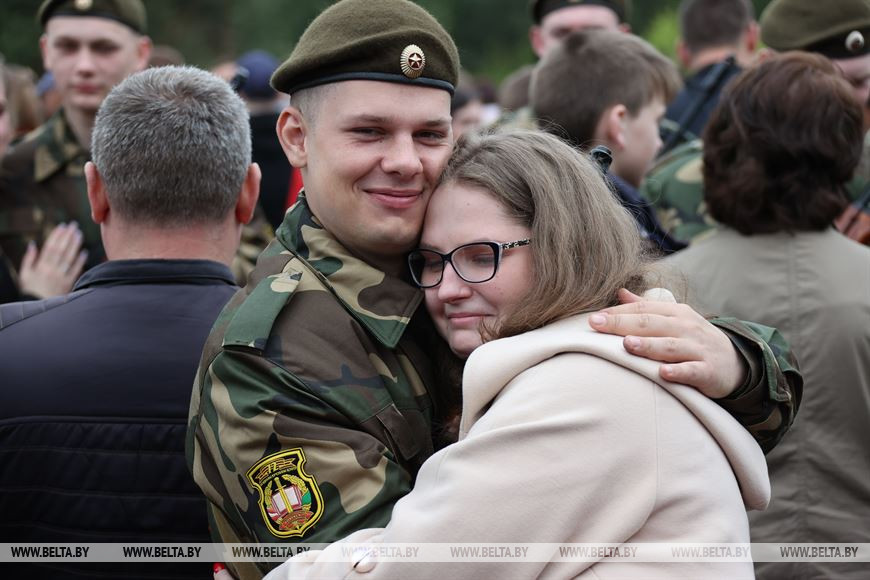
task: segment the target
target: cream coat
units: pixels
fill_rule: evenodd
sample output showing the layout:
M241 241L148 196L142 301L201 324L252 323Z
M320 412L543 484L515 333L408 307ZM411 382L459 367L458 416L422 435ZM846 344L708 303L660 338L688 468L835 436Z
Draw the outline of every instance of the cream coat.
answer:
M435 454L422 466L413 491L397 503L386 529L360 530L344 542L529 543L749 542L746 508L764 509L770 492L764 456L748 432L717 405L693 389L660 381L656 362L631 356L623 349L620 337L599 334L588 327L586 315L573 317L523 335L496 341L477 349L468 360L464 376L462 425L459 442ZM752 564L549 562L390 563L369 555L344 562L330 562L341 550L341 541L322 551L294 558L272 572L267 578L567 578L579 576L593 578L753 578Z

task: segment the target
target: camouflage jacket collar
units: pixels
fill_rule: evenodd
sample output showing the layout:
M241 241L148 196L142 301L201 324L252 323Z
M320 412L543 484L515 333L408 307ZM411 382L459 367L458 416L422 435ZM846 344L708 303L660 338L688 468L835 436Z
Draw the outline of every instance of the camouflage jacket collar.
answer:
M34 178L36 182L42 182L64 169L81 173L84 163L79 160L88 160L91 153L80 145L66 119L62 108L40 127L34 138L36 142L34 161Z
M387 348L395 348L423 297L422 292L405 280L389 275L365 262L348 251L315 219L302 193L299 200L286 215L276 234L281 244L306 263L343 305L350 314Z

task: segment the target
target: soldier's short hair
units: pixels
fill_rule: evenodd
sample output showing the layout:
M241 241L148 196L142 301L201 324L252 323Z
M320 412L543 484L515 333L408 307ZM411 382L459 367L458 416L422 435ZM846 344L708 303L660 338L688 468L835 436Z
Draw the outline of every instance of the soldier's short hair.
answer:
M861 158L863 139L863 112L849 84L835 65L820 55L802 52L790 52L770 59L744 72L730 84L710 119L704 134L703 172L706 202L712 217L746 235L784 231L822 230L828 228L849 202L845 188Z
M530 91L531 106L542 127L565 137L576 144L585 147L590 145L602 114L611 107L620 104L624 105L633 116L659 96L667 104L681 88L682 82L674 64L647 42L633 35L613 31L595 30L583 30L571 34L544 57L534 71Z
M735 46L754 19L754 8L749 0L683 0L679 7L679 19L682 39L689 51L695 53L707 49L728 46Z
M103 180L112 208L125 218L159 226L178 226L222 220L235 205L251 161L251 143L248 113L244 103L222 79L197 68L169 66L149 69L130 76L112 90L99 108L92 136L92 158Z
M507 130L490 134L461 137L442 177L441 184L454 182L486 190L504 207L506 214L531 230L533 270L533 281L529 293L509 316L504 317L497 327L486 328L484 334L488 339L514 335L537 328L562 317L596 310L617 304L617 292L622 286L639 293L648 288L650 267L644 255L635 221L610 190L596 162L558 138L539 131Z

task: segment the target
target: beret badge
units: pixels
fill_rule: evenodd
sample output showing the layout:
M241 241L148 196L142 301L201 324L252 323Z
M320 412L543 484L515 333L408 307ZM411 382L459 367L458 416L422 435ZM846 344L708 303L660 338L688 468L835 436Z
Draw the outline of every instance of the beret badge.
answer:
M845 43L846 49L850 52L855 53L860 51L864 48L865 44L865 39L862 33L857 30L852 30L847 37Z
M75 0L74 5L77 10L81 11L85 11L90 10L93 4L93 0Z
M410 44L402 51L400 59L400 64L402 72L407 78L415 79L421 76L426 63L425 55L420 47L414 44Z

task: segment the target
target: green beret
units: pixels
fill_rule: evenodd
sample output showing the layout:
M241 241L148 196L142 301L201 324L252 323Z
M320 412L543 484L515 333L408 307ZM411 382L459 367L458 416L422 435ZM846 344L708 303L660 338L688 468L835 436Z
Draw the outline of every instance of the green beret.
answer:
M437 20L421 7L407 0L341 0L324 11L308 26L289 57L273 74L270 85L278 91L291 94L298 90L324 84L347 80L375 80L425 86L447 90L452 95L458 78L459 56L454 42Z
M819 0L774 0L767 7L760 18L761 38L766 45L778 51L801 50L819 53L830 58L843 59L864 55L870 51L870 0L837 0L833 2L823 2Z
M628 15L630 8L630 0L532 0L530 4L533 20L535 24L540 24L545 15L562 8L578 5L596 5L608 8L615 12L620 23L627 21Z
M139 33L146 34L146 14L144 6L141 0L44 0L37 13L37 19L40 24L44 28L48 20L54 16L83 16L104 18L114 20L127 26Z

